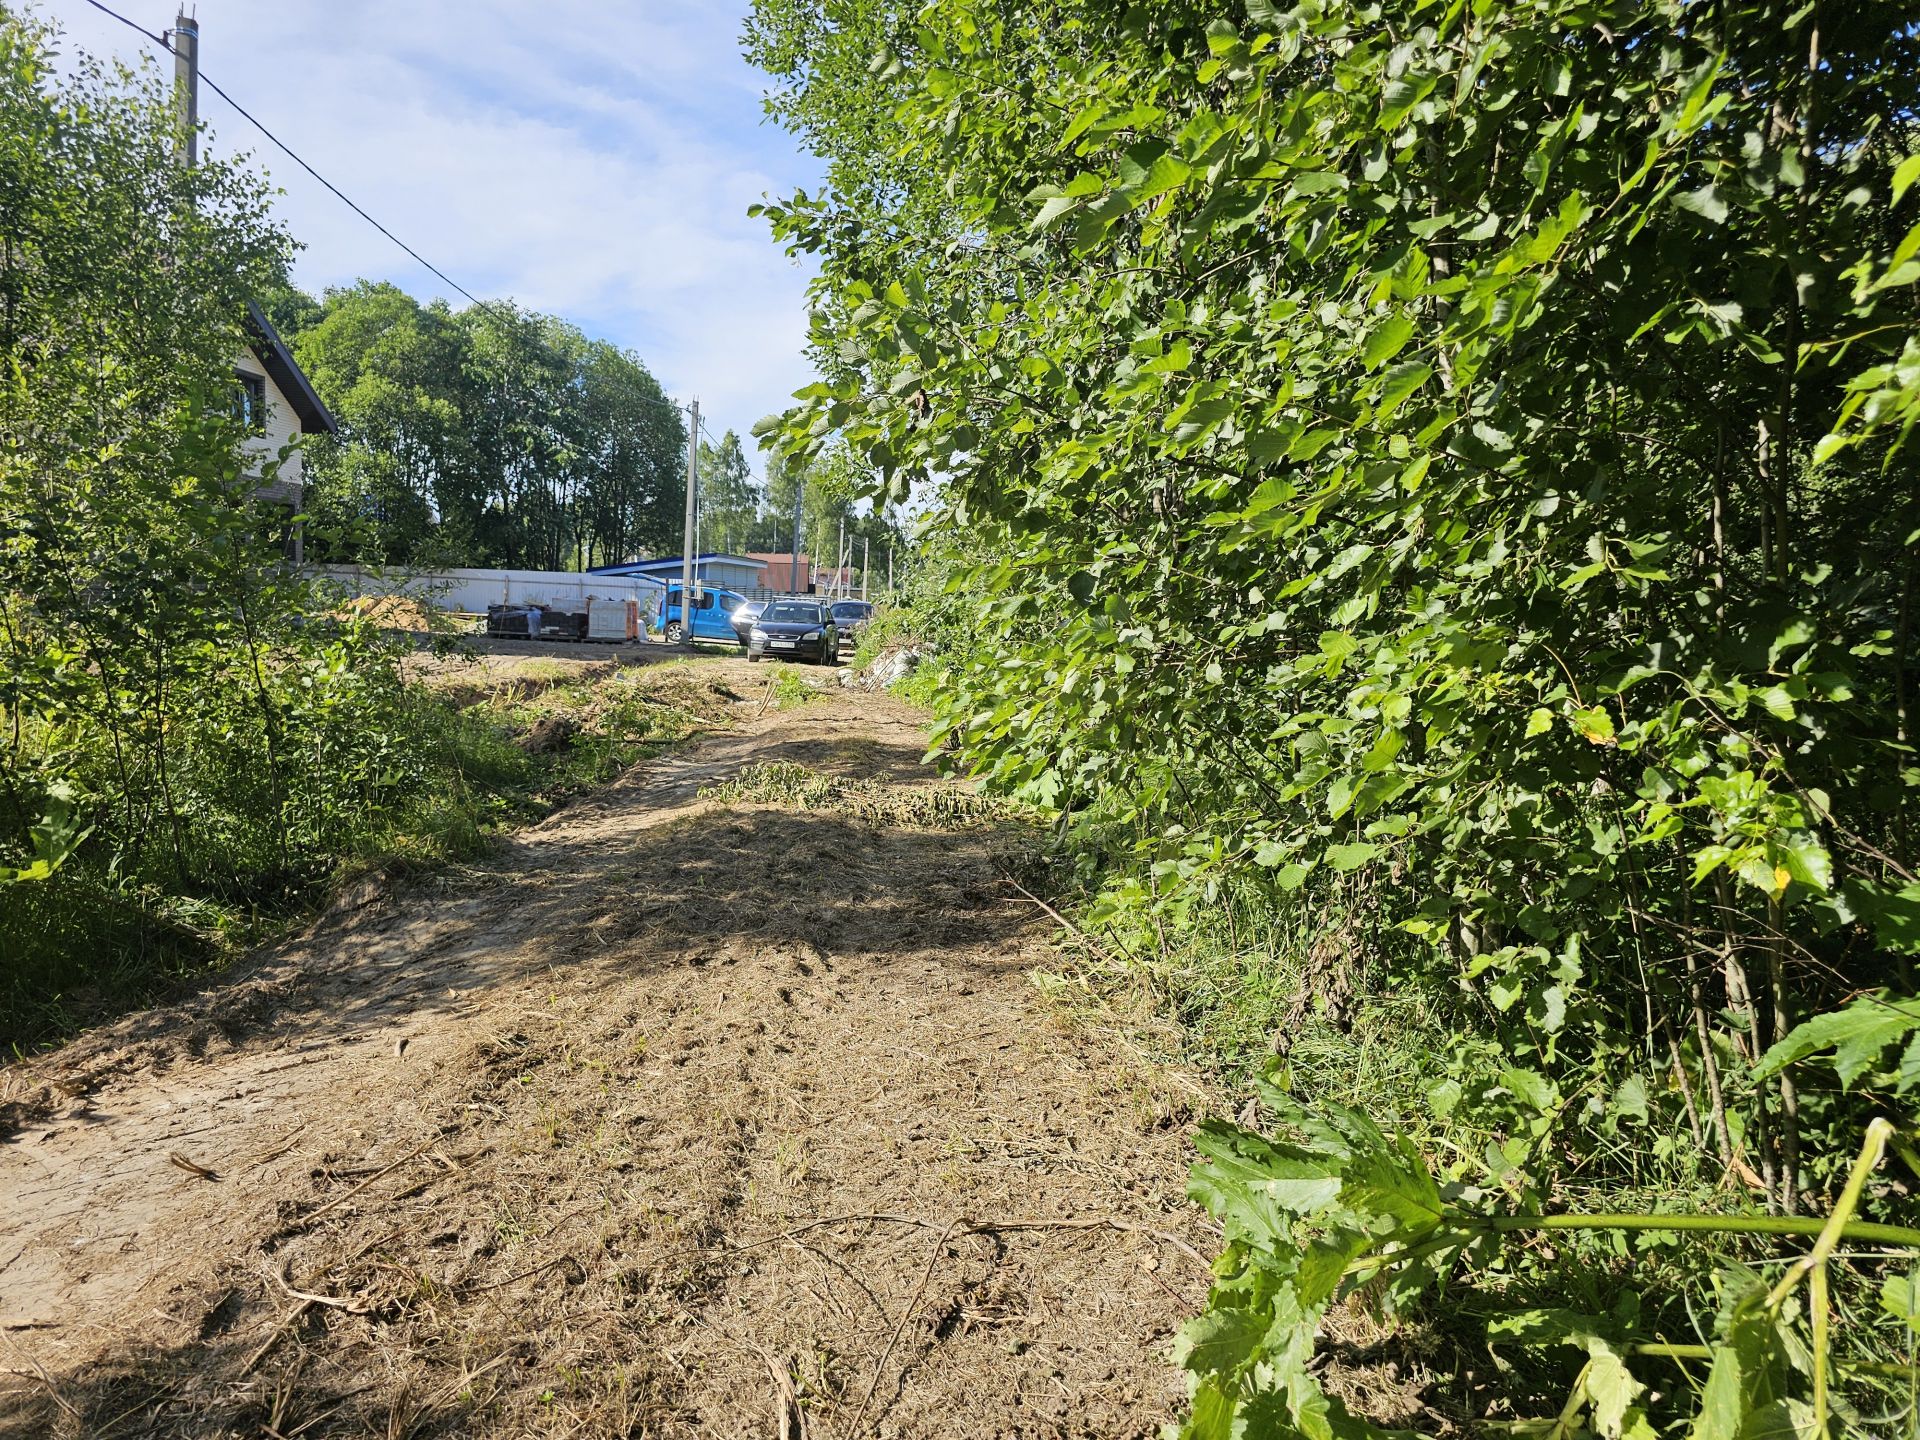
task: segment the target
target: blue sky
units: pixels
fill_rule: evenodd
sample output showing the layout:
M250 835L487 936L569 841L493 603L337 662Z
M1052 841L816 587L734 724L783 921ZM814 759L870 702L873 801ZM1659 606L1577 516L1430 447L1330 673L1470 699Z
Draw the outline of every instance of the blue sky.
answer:
M203 71L376 218L477 296L513 298L636 351L675 397L699 396L710 426L744 431L812 377L802 347L806 274L745 211L761 198L819 184L819 164L762 115L765 80L739 56L742 4L658 0L198 0ZM391 280L424 299L447 289L302 172L209 91L201 93L214 153L248 152L279 189L278 216L306 247L296 262L295 279L312 292L364 276ZM64 31L69 45L134 61L141 38L79 0L41 0L37 8ZM110 0L116 10L155 33L173 24L174 0Z

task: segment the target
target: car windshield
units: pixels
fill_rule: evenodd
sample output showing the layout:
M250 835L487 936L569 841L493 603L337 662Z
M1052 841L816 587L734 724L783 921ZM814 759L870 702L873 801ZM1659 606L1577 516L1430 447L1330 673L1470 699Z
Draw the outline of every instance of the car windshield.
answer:
M869 606L862 602L853 602L835 605L833 613L836 619L846 618L861 619L867 614Z
M740 605L735 612L736 615L751 618L758 617L767 608L765 602L750 601Z
M765 612L763 618L769 622L794 624L798 623L813 624L821 623L822 617L819 607L800 603L782 603L773 605Z

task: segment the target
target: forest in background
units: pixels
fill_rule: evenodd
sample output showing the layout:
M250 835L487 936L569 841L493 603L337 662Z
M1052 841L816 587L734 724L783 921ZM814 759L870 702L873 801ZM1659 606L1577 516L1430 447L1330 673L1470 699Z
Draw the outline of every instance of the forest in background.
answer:
M557 570L609 563L678 544L685 493L687 440L685 418L638 357L557 318L499 302L453 310L443 300L422 304L391 283L362 281L314 300L289 286L279 292L270 312L301 366L342 427L342 435L309 440L310 510L322 538L321 553L348 550L353 558Z
M496 302L453 310L444 300L422 303L391 283L361 281L314 298L281 281L270 290L266 310L341 428L340 437L314 436L305 442L312 559L370 563L574 570L679 552L683 538L687 448L686 417L637 356L554 317ZM842 528L881 547L904 544L900 527L861 502L864 478L848 451L834 450L800 463L773 462L761 475L736 430L724 429L699 441L699 546L709 550L788 550L794 537L794 486L803 484L802 549L828 565Z
M1215 1291L1176 1349L1193 1387L1189 1436L1379 1434L1363 1396L1324 1393L1314 1359L1323 1318L1362 1301L1424 1335L1436 1425L1513 1421L1549 1436L1913 1434L1917 1286L1911 1095L1920 1077L1913 611L1920 510L1908 434L1920 413L1919 44L1908 8L1890 4L1248 3L1241 5L755 0L746 49L777 83L768 108L828 162L828 186L763 207L777 238L818 260L813 339L822 377L778 431L790 455L851 443L891 487L936 490L939 587L922 587L915 622L943 659L919 679L952 763L1055 817L1061 884L1079 889L1080 990L1178 1021L1186 1050L1264 1101L1264 1126L1203 1125L1194 1192L1227 1227Z

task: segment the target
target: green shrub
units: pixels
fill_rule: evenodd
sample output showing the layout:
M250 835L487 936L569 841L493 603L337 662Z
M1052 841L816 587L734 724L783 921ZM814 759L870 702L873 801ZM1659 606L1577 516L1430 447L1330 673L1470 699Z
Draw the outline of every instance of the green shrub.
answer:
M765 208L778 237L819 257L812 335L824 372L779 431L792 454L851 444L894 495L916 484L938 496L930 529L964 537L941 594L966 615L940 649L936 738L958 766L1055 817L1094 931L1151 935L1139 968L1190 1006L1195 916L1245 895L1298 933L1269 961L1280 973L1191 1010L1247 1072L1232 1009L1270 1007L1312 961L1311 926L1351 927L1348 964L1432 1019L1447 1043L1386 1041L1426 1088L1419 1107L1380 1116L1429 1148L1343 1136L1347 1150L1533 1209L1716 1206L1785 1221L1841 1205L1862 1132L1905 1100L1872 1072L1764 1062L1802 1020L1884 986L1901 1012L1920 940L1911 602L1920 568L1908 432L1920 410L1913 27L1898 7L1503 4L1062 6L965 0L916 12L764 2L748 46L782 81L773 108L826 156L830 186ZM1754 1368L1714 1382L1697 1435L1852 1424L1778 1330L1794 1291L1759 1320L1720 1273L1731 1242L1641 1240L1649 1284L1634 1344L1731 1344ZM1301 1381L1278 1403L1269 1382L1303 1373L1313 1328L1253 1322L1223 1306L1243 1356L1199 1388L1191 1433L1335 1433ZM1553 1433L1625 1433L1633 1387L1598 1349ZM1460 1245L1454 1257L1479 1294L1577 1271L1515 1246ZM1274 1230L1272 1261L1237 1280L1266 1303L1321 1257L1315 1233ZM1912 1216L1911 1193L1879 1177L1857 1201L1881 1219ZM1296 1319L1342 1288L1344 1260L1292 1296ZM1693 1391L1682 1385L1646 1424L1685 1426ZM1686 1307L1719 1296L1727 1323L1688 1333ZM1876 1323L1863 1341L1908 1344L1904 1330Z

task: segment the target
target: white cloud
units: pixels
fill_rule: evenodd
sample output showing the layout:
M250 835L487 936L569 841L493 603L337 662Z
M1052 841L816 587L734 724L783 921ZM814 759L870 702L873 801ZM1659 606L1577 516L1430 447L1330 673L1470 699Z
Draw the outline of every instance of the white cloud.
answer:
M806 276L744 212L755 200L817 183L818 165L761 115L762 80L738 55L739 11L693 0L624 5L598 0L284 0L199 0L203 70L349 196L466 288L485 298L511 297L636 351L675 396L699 395L712 427L745 429L811 377L802 351ZM392 279L420 297L451 293L289 161L214 95L202 92L215 152L249 151L285 192L277 213L304 246L295 277L310 290L366 277ZM46 6L77 46L130 57L139 37L76 0ZM118 0L114 7L151 31L171 25L175 6L155 0Z

